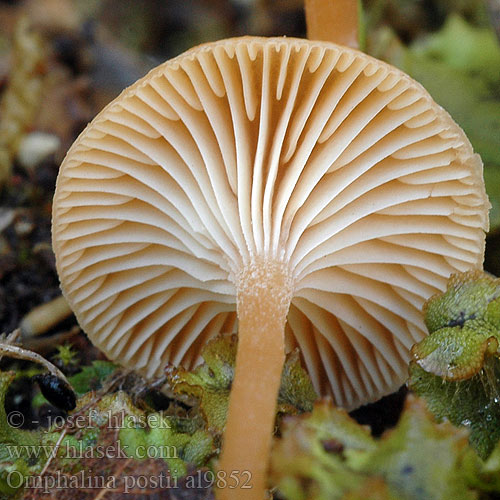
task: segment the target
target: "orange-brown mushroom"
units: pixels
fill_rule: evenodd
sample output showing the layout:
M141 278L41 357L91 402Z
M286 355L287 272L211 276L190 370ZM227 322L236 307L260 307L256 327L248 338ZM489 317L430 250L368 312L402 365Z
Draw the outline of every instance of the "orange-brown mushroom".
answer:
M221 497L262 499L277 396L285 351L298 346L317 392L350 409L394 391L405 380L410 347L426 334L420 309L427 297L444 288L451 273L482 267L488 206L482 178L482 163L461 130L418 84L397 69L352 49L329 43L287 38L244 37L203 45L159 66L124 92L89 125L69 151L59 173L53 211L53 243L63 291L85 332L109 357L150 377L161 374L167 363L197 364L203 343L221 332L239 332L238 351L221 462L222 471L251 470L253 489L224 490Z

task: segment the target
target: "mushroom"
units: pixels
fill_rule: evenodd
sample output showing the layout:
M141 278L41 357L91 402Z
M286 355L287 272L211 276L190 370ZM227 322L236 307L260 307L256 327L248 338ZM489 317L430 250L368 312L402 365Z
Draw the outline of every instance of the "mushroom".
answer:
M53 208L53 243L63 292L87 335L108 357L151 377L161 375L168 362L192 367L200 362L200 350L207 340L221 333L239 332L237 358L220 466L231 485L230 471L251 471L251 489L224 490L220 497L262 499L281 371L286 350L298 347L317 392L349 410L397 389L406 377L410 347L426 335L420 308L428 297L444 289L451 273L482 267L488 204L482 178L482 165L462 131L419 84L395 68L355 50L330 43L288 38L242 37L202 45L164 63L122 93L95 118L70 149L59 173Z
M307 37L312 40L319 40L328 41L358 49L358 40L359 36L358 29L360 2L356 0L304 0L307 29Z

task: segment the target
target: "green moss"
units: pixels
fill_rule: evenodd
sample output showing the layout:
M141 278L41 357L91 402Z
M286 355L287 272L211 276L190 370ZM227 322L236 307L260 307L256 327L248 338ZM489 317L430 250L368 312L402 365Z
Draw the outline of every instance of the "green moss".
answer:
M191 372L181 367L170 369L168 373L169 382L174 392L179 395L186 395L196 398L199 402L201 411L210 429L216 432L222 432L225 424L231 386L233 379L237 345L237 336L222 336L214 339L205 346L202 352L204 363ZM317 396L312 386L311 380L301 365L298 351L294 351L287 356L282 374L281 383L278 399L278 412L282 414L293 414L310 411Z
M352 500L361 499L384 500L473 500L478 498L478 492L484 489L480 484L481 478L487 479L482 470L485 465L469 446L466 431L458 429L450 424L437 424L422 401L410 396L397 426L377 440L372 437L367 429L359 425L343 411L326 402L317 404L312 413L297 417L288 417L283 426L281 439L276 439L272 454L271 476L283 498L290 500Z
M500 327L500 281L478 271L453 276L445 292L430 299L424 308L426 322L431 334L412 349L414 359L410 366L409 387L428 402L429 408L438 419L447 419L457 426L466 426L470 431L470 441L483 459L492 452L500 438Z

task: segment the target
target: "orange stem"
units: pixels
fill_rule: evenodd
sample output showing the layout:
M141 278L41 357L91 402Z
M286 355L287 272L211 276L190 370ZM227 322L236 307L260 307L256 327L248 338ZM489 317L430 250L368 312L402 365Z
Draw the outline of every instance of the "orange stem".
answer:
M328 41L358 49L359 45L358 34L358 0L305 0L305 9L307 29L307 35L309 39L314 40Z
M284 347L284 330L291 297L291 281L282 263L270 263L262 261L249 266L242 274L238 286L238 317L239 323L238 344L235 374L231 392L223 446L219 464L218 478L226 478L226 484L220 480L217 496L220 500L264 500L267 483L267 472L275 420L277 398L285 356Z

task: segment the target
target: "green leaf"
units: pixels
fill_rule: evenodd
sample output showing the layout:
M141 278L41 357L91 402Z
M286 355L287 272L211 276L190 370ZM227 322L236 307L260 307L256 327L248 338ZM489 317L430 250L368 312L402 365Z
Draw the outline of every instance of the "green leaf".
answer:
M491 88L478 76L472 76L459 70L450 67L437 61L420 56L408 52L404 68L410 75L422 84L438 104L442 106L462 128L474 147L475 151L481 155L483 161L487 164L500 166L500 150L498 142L500 135L500 101Z
M500 68L500 47L493 29L476 27L468 23L457 14L451 13L440 31L430 34L423 40L416 41L412 46L412 50L415 55L439 61L454 69L467 73L479 76L489 82L497 83L499 79L498 68Z
M80 396L92 390L96 390L100 388L104 380L113 373L117 366L109 361L95 360L91 365L83 367L82 371L74 375L68 379L77 394Z
M490 219L491 230L500 227L500 58L500 46L494 32L488 28L478 28L471 25L458 16L451 14L441 30L415 42L408 48L397 42L394 34L384 33L386 50L376 55L399 67L422 84L438 104L442 106L464 130L475 150L481 157L486 166L485 171L486 189L492 204Z
M404 46L390 30L386 29L377 31L378 40L374 39L372 54L389 62L400 68L422 84L438 104L442 106L463 129L474 148L487 166L486 173L486 189L493 205L491 228L495 230L500 224L498 182L500 163L500 46L493 31L487 28L475 28L456 15L451 15L440 31L417 40L408 47Z

